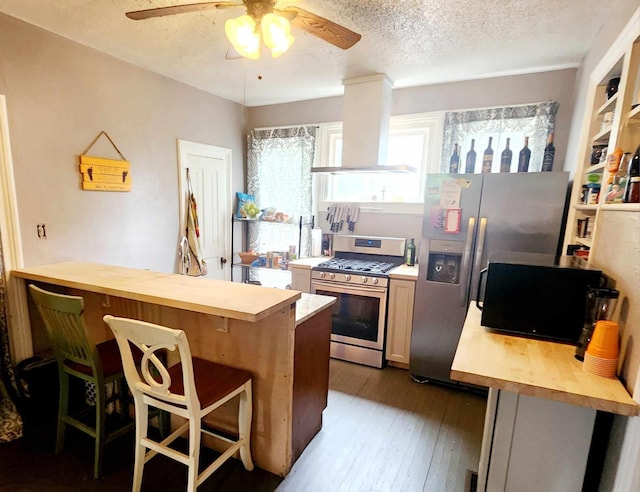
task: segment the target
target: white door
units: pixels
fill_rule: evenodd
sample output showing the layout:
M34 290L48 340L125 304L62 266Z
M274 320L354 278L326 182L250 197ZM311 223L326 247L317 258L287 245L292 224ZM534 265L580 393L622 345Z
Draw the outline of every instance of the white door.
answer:
M207 278L229 280L231 251L230 241L231 201L231 175L232 153L230 149L182 140L178 140L179 165L180 169L180 214L181 236L185 234L186 220L186 202L188 194L187 171L188 168L191 185L196 201L202 254L207 264Z

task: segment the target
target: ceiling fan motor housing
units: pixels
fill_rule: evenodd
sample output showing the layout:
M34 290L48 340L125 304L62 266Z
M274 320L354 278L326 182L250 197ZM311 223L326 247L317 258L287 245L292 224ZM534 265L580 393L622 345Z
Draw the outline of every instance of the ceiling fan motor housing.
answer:
M247 10L248 15L249 15L255 19L258 24L259 20L265 15L273 12L276 1L266 0L243 0Z

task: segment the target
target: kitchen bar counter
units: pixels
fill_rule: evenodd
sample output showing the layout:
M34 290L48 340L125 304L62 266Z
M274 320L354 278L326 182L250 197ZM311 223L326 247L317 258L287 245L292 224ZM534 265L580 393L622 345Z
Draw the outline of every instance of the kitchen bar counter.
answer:
M264 318L299 299L301 294L297 291L277 289L261 289L257 286L208 279L201 277L193 277L91 263L71 261L15 270L15 275L25 279L46 282L50 279L55 279L57 285L109 295L121 296L144 302L159 302L167 306L230 318L255 322Z
M489 388L477 485L478 492L558 490L578 492L589 486L584 479L594 433L601 432L596 424L596 412L601 411L630 416L638 415L638 406L618 379L611 379L583 373L580 362L574 358L575 346L503 334L481 326L481 311L472 303L468 311L451 370L451 379Z
M302 293L301 298L296 301L296 328L323 310L334 304L338 300L334 297L321 295Z
M610 379L582 372L581 364L574 356L575 346L502 334L481 326L481 312L473 303L469 308L451 370L451 378L459 381L572 404L628 416L638 415L638 405L630 396L618 379Z
M258 286L82 262L67 262L13 270L11 275L23 281L24 290L29 282L35 282L47 289L83 296L85 305L84 315L90 336L95 343L114 337L101 318L106 314L133 318L185 330L193 356L247 370L253 375L253 415L251 441L252 455L257 466L273 473L284 476L322 425L322 411L326 407L328 388L331 305L336 301L333 297L302 295L299 291L267 288ZM217 410L210 424L224 431L234 432L236 417L231 405ZM35 311L30 311L35 351L38 329L41 341L48 342Z

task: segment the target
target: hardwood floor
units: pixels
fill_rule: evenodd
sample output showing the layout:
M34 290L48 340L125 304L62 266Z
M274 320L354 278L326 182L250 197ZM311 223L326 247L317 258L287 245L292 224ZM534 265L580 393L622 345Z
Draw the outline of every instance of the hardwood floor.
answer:
M418 491L437 492L465 492L467 470L477 471L486 399L480 395L430 384L417 384L406 371L390 367L380 370L332 359L330 371L330 393L322 430L310 443L285 479L258 469L247 473L238 460L230 460L198 488L198 492L332 492L343 491L374 492ZM130 435L119 439L107 447L105 459L105 476L99 480L92 479L93 441L82 434L69 430L63 454L53 455L53 434L31 432L29 437L0 445L0 491L74 491L111 492L131 490L133 442ZM145 466L142 491L184 491L186 484L186 467L159 455ZM203 460L214 459L205 450Z
M310 444L277 490L278 492L321 491L424 491L432 492L463 491L468 470L477 471L486 403L485 396L440 386L415 383L406 371L389 367L382 371L332 359L331 364L329 401L324 414L323 428Z

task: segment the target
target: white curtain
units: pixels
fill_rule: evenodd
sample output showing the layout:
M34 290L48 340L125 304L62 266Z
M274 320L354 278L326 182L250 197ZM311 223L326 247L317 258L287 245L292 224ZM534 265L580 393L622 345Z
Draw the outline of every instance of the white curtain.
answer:
M531 154L529 172L537 172L541 170L544 150L549 134L555 133L555 121L559 104L553 101L512 107L504 107L445 113L443 148L441 169L442 173L448 173L450 161L456 142L459 146L460 172L465 172L465 160L473 139L475 143L475 151L477 155L475 173L481 172L483 153L488 146L489 137L492 137L492 148L494 152L493 172L498 172L500 165L500 156L506 145L506 139L510 138L510 148L513 154L512 172L517 171L518 155L524 144L524 137L528 137Z
M288 251L290 246L296 246L296 253L300 258L310 255L310 227L303 227L300 239L298 224L302 216L304 223L309 223L312 213L312 190L311 167L314 160L316 127L302 126L303 127L251 131L248 137L247 192L255 196L256 202L261 209L271 208L286 215L288 219L283 223L257 221L249 224L249 248L260 253ZM269 273L266 269L252 269L249 276L253 280L264 280ZM298 251L299 239L301 244ZM279 277L271 275L274 279Z
M1 255L2 251L0 245L0 443L14 440L22 437L23 427L22 418L18 412L10 393L13 393L13 397L17 396L16 391L17 386L14 373L13 366L11 361L5 301L6 297L5 285L5 273Z

